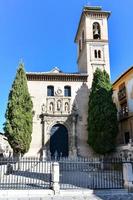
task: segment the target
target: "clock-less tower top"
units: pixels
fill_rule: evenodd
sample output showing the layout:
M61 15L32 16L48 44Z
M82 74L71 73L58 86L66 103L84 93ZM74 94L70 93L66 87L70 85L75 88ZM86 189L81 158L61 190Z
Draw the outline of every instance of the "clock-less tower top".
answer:
M80 20L78 28L75 39L76 44L77 42L78 52L78 58L77 60L79 73L87 73L88 75L88 84L91 88L92 78L93 80L93 74L96 69L96 68L105 69L108 73L110 76L110 69L109 54L108 33L108 17L110 16L110 12L108 11L103 11L101 7L95 7L85 6L83 9Z

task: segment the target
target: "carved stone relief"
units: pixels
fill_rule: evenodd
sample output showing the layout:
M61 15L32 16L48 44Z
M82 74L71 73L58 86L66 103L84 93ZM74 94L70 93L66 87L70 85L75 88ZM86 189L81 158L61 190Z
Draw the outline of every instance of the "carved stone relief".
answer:
M59 87L55 93L57 96L61 96L62 95L62 91Z
M70 114L71 112L71 98L65 97L60 97L56 96L58 97L48 97L46 100L46 108L41 108L43 109L43 113L46 112L48 114Z

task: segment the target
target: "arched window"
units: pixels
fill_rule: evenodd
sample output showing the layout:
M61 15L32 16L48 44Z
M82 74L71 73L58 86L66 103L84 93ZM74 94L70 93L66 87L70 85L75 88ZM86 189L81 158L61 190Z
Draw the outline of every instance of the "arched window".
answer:
M85 38L84 33L84 31L82 31L82 46L83 48Z
M65 86L64 89L64 96L71 96L71 87L69 86Z
M47 96L54 96L54 86L48 86L47 89Z
M94 50L94 57L97 58L97 50Z
M101 37L100 24L98 22L94 22L93 25L93 39L101 39Z
M101 50L98 50L98 58L101 58Z

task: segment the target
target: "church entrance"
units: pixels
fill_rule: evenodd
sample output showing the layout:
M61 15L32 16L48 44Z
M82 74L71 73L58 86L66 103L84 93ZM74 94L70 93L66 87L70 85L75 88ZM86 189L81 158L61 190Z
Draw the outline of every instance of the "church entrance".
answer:
M53 158L68 157L68 131L66 127L63 125L61 124L57 124L53 126L51 130L50 145L50 149L51 157Z

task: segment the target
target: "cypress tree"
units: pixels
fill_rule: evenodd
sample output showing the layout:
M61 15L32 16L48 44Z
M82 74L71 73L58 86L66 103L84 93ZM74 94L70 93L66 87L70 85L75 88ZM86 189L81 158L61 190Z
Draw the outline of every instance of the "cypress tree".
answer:
M11 90L9 94L7 108L5 116L6 120L4 127L5 134L7 137L10 144L13 149L14 153L18 155L22 155L26 153L29 149L31 141L32 127L32 118L33 120L32 110L33 106L32 101L30 95L28 91L27 80L23 64L20 64L17 71L16 76L12 85L12 86Z
M99 69L97 69L94 74L93 82L92 83L92 87L89 98L88 119L88 143L96 153L105 155L104 154L112 152L115 148L116 138L118 130L117 113L116 107L112 99L112 86L110 82L109 76L106 71L102 71Z

